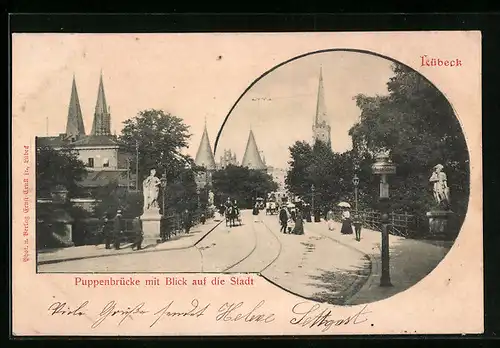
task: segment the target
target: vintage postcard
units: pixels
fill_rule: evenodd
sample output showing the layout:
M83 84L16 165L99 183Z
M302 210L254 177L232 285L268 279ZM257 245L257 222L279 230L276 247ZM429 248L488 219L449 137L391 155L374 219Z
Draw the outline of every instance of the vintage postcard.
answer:
M483 333L483 266L481 111L481 33L476 31L420 32L144 34L12 34L12 309L14 336L39 335L118 336L454 334Z

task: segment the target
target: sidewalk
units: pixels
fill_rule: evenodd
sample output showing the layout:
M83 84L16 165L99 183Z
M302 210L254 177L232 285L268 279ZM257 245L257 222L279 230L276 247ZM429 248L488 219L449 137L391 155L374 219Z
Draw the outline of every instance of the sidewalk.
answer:
M381 232L370 230L363 228L361 234L361 241L357 242L354 235L340 235L341 223L335 223L334 230L329 232L326 222L322 221L321 223L308 223L304 224L305 229L313 231L334 240L339 243L362 252L369 257L372 265L370 275L364 285L346 301L346 305L354 305L372 302L387 298L409 288L421 280L435 268L448 252L452 243L444 243L437 245L425 241L408 239L391 235L389 236L390 258L390 271L392 287L380 287L381 263L380 251L381 239Z
M200 224L193 227L189 234L180 233L164 243L149 245L144 245L143 250L132 250L132 243L122 244L119 250L111 249L105 249L105 244L95 245L89 245L39 251L37 257L37 264L39 265L67 261L109 256L131 254L172 250L186 249L194 246L219 225L223 221L217 221L210 218L204 225Z

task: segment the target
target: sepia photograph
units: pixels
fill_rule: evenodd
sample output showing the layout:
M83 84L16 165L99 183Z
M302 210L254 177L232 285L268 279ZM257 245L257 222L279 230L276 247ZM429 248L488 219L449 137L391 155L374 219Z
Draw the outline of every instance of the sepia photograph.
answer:
M320 32L316 33L175 33L81 34L17 33L12 38L13 221L12 238L12 318L15 334L96 336L285 335L445 334L483 331L482 179L481 120L481 36L479 32Z
M170 111L166 101L164 108L145 108L125 119L115 117L107 90L113 78L101 71L79 84L77 76L66 73L66 91L53 98L66 96L67 119L49 128L57 133L37 136L37 272L90 272L257 273L274 284L298 296L337 305L358 304L380 300L411 287L432 271L446 255L458 234L468 206L469 182L468 151L460 125L450 104L440 91L420 74L399 62L364 52L341 50L331 50L307 55L280 65L255 82L241 97L227 116L219 132L210 132L206 114L196 135L191 131L193 124ZM78 88L92 90L92 79L96 98L87 105L81 105ZM122 110L133 96L120 97Z

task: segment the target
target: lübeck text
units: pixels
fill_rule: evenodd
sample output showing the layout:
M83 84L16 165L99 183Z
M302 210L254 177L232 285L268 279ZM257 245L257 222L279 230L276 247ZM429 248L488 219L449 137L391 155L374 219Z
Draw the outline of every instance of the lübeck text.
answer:
M424 56L420 56L421 60L421 66L426 67L461 67L463 62L459 59L447 59L433 58L426 56L428 55L422 55Z

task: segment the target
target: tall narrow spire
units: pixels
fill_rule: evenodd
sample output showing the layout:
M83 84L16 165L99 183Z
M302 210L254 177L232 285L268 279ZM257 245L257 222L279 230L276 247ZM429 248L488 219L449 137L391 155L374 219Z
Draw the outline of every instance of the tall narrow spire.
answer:
M256 143L254 135L252 130L250 130L248 139L245 152L242 161L242 166L247 167L250 169L263 170L267 168L261 158L259 150Z
M316 125L320 125L324 123L328 123L327 117L326 106L324 99L324 88L323 84L322 67L320 67L319 82L318 86L317 103L315 119L315 123Z
M66 135L71 136L76 136L85 135L85 131L84 126L82 113L80 104L77 90L76 83L75 75L73 74L72 88L68 110L68 113L66 129Z
M101 72L97 98L91 135L111 135L110 124L110 115L105 96L103 81L102 70Z
M331 146L331 128L329 124L324 96L324 91L322 71L322 67L320 67L319 79L317 99L316 112L313 124L313 137L315 142L319 140L325 143L329 146Z
M195 160L195 164L199 166L205 167L205 169L210 170L215 170L216 166L214 157L210 143L207 130L206 124L205 123L204 131L200 143L196 156Z

